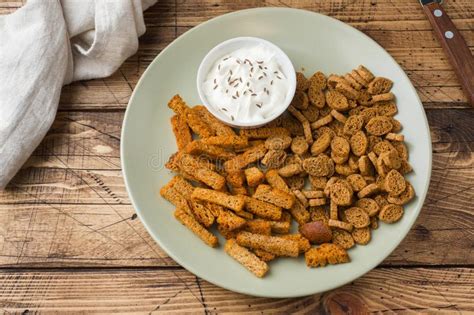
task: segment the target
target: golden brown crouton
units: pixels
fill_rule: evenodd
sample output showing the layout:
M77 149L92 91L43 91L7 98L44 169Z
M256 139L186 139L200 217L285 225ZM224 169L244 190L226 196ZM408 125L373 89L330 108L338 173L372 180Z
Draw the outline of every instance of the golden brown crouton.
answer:
M295 199L294 195L278 189L272 187L268 185L261 184L257 188L253 196L255 198L262 201L268 202L282 208L289 209L294 205Z
M350 261L349 257L346 251L338 245L329 243L325 243L316 248L312 248L305 253L305 257L306 263L308 267L323 267L328 264L334 264L345 263Z
M332 241L335 245L336 244L345 249L349 249L355 246L355 243L351 233L345 230L339 229L337 228L333 230L333 236Z
M192 136L189 127L186 122L185 115L174 115L171 119L172 130L175 136L176 143L179 151L180 150L187 146L186 145L192 141Z
M400 220L403 215L404 211L402 206L393 204L389 204L382 207L382 208L378 215L378 217L382 222L389 223L394 223Z
M305 252L311 248L311 245L308 239L303 236L302 234L298 233L294 234L290 234L279 236L280 237L284 239L291 240L298 242L298 248L300 253L304 253Z
M201 140L202 144L213 145L225 148L243 148L248 146L248 141L247 137L241 136L229 136L226 135L222 136L214 136L202 139Z
M303 92L307 90L309 86L309 82L308 80L303 73L299 72L296 72L296 90Z
M283 211L281 215L281 219L278 221L270 221L271 225L272 232L274 233L281 234L288 234L291 226L291 218L290 214L284 211Z
M367 212L362 209L358 207L350 207L344 211L345 221L352 224L355 228L363 228L369 226L370 222L370 218Z
M227 160L235 157L235 153L226 150L218 146L210 145L205 144L199 140L196 140L191 142L184 148L183 152L194 155L202 156L206 156L211 159L222 160Z
M177 207L181 208L185 211L189 213L191 212L191 210L187 200L186 199L180 192L173 187L173 181L171 181L160 189L160 195L167 200Z
M289 210L290 213L295 220L299 225L303 225L309 221L310 219L310 215L309 213L304 206L299 200L295 200L294 204L293 205Z
M260 217L272 220L280 220L282 212L281 208L270 203L265 202L251 197L245 197L245 209L250 212Z
M185 179L181 176L174 176L170 182L166 184L175 189L188 200L192 199L191 198L191 195L194 189L194 187Z
M357 228L353 230L351 234L354 240L357 244L364 245L368 244L371 238L371 234L369 226L364 228Z
M265 175L267 182L274 188L276 188L284 191L288 193L290 193L291 192L288 186L282 177L279 175L277 170L268 170Z
M254 255L258 256L262 261L267 262L268 262L276 258L276 255L273 254L260 249L256 249L252 251L256 254Z
M309 199L308 204L309 202L309 206L313 207L325 205L326 203L326 198L312 198L314 199Z
M282 135L273 135L275 136L271 136L265 140L265 147L270 150L270 149L275 150L284 150L288 148L291 144L292 139L290 136Z
M305 208L308 207L308 200L306 196L299 190L297 189L292 191L295 196L301 203Z
M279 237L271 236L250 233L245 231L239 233L236 240L239 245L249 248L256 249L261 249L279 256L297 257L299 252L298 242L293 240L289 240L283 239Z
M269 149L261 161L261 163L269 169L273 169L281 167L285 163L287 156L286 152L283 150L279 150Z
M310 123L307 118L298 110L292 106L291 105L288 107L288 111L303 125L304 138L309 145L313 144L313 140Z
M284 166L278 170L278 174L283 177L290 177L296 175L297 175L303 172L302 166L299 164L296 163L292 164L288 164Z
M232 212L227 210L221 210L217 219L217 223L224 229L228 231L233 231L241 228L246 224L246 220L245 219L238 216Z
M229 160L224 163L224 167L227 172L229 172L237 170L242 169L248 165L259 160L264 157L267 151L264 144L260 144L251 148L243 153L236 156L232 159Z
M174 215L178 220L195 234L208 245L212 247L216 247L218 245L218 241L217 237L203 227L193 216L189 214L184 210L180 208L176 208Z
M255 219L257 220L250 220L246 222L244 229L245 230L252 233L256 234L271 235L271 225L270 221L268 221L260 219Z
M192 200L191 203L191 209L192 213L196 220L200 223L205 227L209 227L214 223L215 219L215 218L211 210L209 210L205 203L196 200Z
M247 180L248 185L252 187L258 186L260 184L264 181L265 177L265 175L259 168L255 167L253 167L245 169L245 176Z
M222 189L225 184L225 178L219 174L211 170L202 167L198 160L194 157L188 154L182 154L179 159L178 163L179 169L191 175L195 178L209 186L217 190Z
M175 95L169 102L168 105L168 107L174 111L177 115L183 115L188 108L189 110L189 108L179 95Z
M367 92L373 95L385 93L389 92L392 87L393 83L392 81L386 78L382 77L377 77L368 85Z
M236 135L232 128L226 125L214 117L204 106L200 105L193 107L194 110L203 120L215 133L218 136L231 136L229 137L236 136Z
M285 128L279 127L259 127L261 128L249 129L241 129L240 131L240 135L248 137L250 139L265 139L271 136L276 135L283 135L290 136L290 132Z
M224 247L225 252L240 263L246 268L258 277L262 277L266 274L269 269L268 265L254 254L247 249L241 246L233 239L229 239L226 243Z
M214 190L202 188L197 187L193 192L192 198L218 204L233 210L237 212L242 211L244 206L245 202L244 196L235 196L229 195L225 193Z
M387 196L387 199L390 203L398 205L403 205L407 203L412 199L414 198L415 194L413 187L407 180L406 182L406 187L405 189L400 195L396 196L390 196L392 195Z
M199 113L193 108L187 108L184 113L186 116L186 121L191 129L198 135L202 138L210 137L215 135L215 131L204 121Z
M349 232L351 232L353 228L353 225L350 223L345 222L337 220L331 219L328 221L328 225L331 227L337 228L345 230Z

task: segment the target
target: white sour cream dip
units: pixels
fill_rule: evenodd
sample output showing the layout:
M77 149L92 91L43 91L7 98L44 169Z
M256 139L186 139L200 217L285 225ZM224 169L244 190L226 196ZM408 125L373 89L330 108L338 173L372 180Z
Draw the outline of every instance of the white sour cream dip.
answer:
M278 62L275 51L261 43L255 43L246 45L216 60L205 77L202 89L209 105L226 116L232 121L247 123L258 122L271 116L277 112L285 102L290 91L290 83L287 75L282 71L282 67Z

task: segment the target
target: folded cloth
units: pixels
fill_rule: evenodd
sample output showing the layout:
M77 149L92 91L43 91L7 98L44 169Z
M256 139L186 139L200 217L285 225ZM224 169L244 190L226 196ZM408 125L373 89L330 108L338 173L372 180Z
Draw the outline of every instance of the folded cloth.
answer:
M29 0L25 5L10 15L0 16L0 189L3 189L39 144L52 124L57 110L61 87L73 81L110 76L125 60L136 52L138 47L138 37L146 31L142 12L157 1L155 0Z

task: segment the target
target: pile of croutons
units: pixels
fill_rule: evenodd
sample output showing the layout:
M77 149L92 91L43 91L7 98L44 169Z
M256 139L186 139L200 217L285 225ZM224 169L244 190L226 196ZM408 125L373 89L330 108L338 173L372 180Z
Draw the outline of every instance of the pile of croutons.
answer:
M377 229L379 221L392 224L403 217L403 206L415 196L414 188L403 176L411 170L400 124L393 116L398 112L394 95L390 91L393 85L389 79L375 76L362 65L344 76L316 73L308 79L301 73L297 73L297 91L289 108L282 116L261 128L236 130L220 122L202 106L188 107L178 94L167 104L176 114L170 119L179 151L171 156L166 167L177 174L160 191L161 195L176 206L175 217L209 246L216 247L219 240L210 228L214 226L226 240L224 250L258 277L263 277L269 269L268 262L280 256L295 257L304 254L308 267L315 267L350 262L347 250L358 244L362 246L370 242L372 229ZM292 232L293 219L298 227L296 232Z

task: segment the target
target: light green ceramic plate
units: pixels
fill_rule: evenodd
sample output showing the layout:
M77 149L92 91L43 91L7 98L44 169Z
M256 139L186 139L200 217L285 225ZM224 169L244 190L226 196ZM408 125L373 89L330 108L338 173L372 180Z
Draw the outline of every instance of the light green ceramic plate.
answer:
M155 58L142 77L135 90L128 106L123 125L121 149L121 155L125 181L130 198L140 218L149 232L162 248L178 263L191 272L210 282L233 291L259 296L274 297L296 297L326 291L348 283L369 271L385 259L403 239L419 214L428 188L431 170L431 141L426 117L421 103L414 88L401 68L384 49L364 34L341 22L326 16L302 10L271 8L263 8L236 12L213 19L194 28L177 39ZM159 196L157 192L173 175L163 166L176 147L169 120L173 113L166 107L168 100L178 92L190 105L199 103L195 80L200 61L211 48L224 40L239 36L254 36L266 39L278 45L288 54L297 69L304 68L307 76L319 69L326 73L345 73L363 63L377 75L389 77L395 82L393 89L398 101L399 111L397 117L405 127L403 131L410 151L410 161L415 171L407 177L415 188L418 197L405 208L405 215L401 221L393 225L381 224L378 230L374 231L372 241L366 246L359 246L349 251L352 263L313 269L306 268L304 259L280 259L270 263L271 270L264 279L257 278L223 252L222 246L216 250L208 247L173 218L173 206Z

